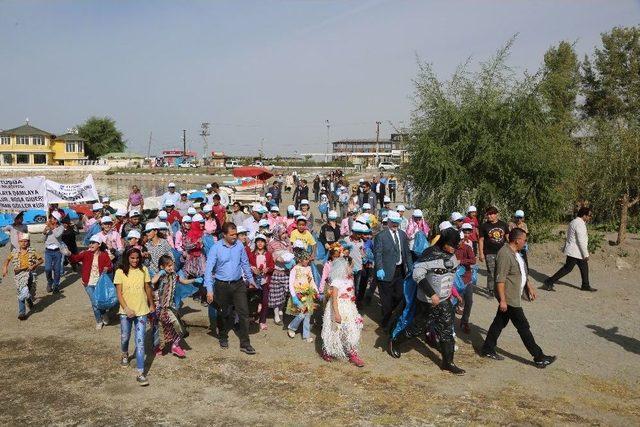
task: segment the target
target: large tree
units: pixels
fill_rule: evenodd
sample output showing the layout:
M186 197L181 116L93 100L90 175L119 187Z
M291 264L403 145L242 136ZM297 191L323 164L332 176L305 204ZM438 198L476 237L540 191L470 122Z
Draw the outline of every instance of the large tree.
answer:
M88 157L94 160L103 155L112 152L123 152L126 146L121 133L116 127L115 121L108 117L97 117L93 116L88 119L82 124L77 126L79 135L88 141L85 145L85 151Z
M555 124L556 124L569 136L576 125L576 100L580 86L580 66L573 45L564 41L548 49L544 56L544 65L540 87L540 92Z
M540 93L540 76L516 76L506 63L513 39L489 61L481 64L478 72L469 72L468 63L460 66L448 82L439 80L430 65L420 61L418 75L415 81L415 108L412 118L411 137L408 143L410 158L406 173L415 183L419 204L428 211L432 219L448 217L451 212L475 203L481 208L493 203L508 212L523 208L530 217L539 221L552 219L566 209L563 185L571 170L572 147L554 125Z
M586 155L587 172L585 181L587 185L586 197L595 202L595 207L610 215L599 215L602 219L615 218L615 210L619 208L618 244L625 241L629 209L636 209L640 199L640 184L639 161L640 141L638 137L640 114L640 27L622 28L615 27L610 32L602 34L602 49L596 48L592 60L586 57L583 64L583 87L584 97L583 112L592 122L592 144L587 148Z

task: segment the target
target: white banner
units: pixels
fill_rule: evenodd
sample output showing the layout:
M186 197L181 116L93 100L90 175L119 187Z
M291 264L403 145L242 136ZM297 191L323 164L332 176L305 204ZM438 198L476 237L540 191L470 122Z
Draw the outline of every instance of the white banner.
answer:
M45 177L35 177L8 179L0 179L0 210L13 211L18 211L30 209L38 209L47 210L47 196L45 188Z
M46 198L48 203L74 203L99 200L98 192L91 174L87 177L82 183L68 184L61 184L50 180L46 180L46 190L47 194Z

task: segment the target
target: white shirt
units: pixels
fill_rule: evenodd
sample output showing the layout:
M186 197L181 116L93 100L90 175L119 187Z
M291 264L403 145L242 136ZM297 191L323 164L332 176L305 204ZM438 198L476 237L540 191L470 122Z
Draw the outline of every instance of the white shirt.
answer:
M226 192L225 192L221 190L219 193L217 193L220 197L220 204L224 207L226 208L229 204L229 197Z
M402 265L403 260L402 257L402 251L401 247L399 234L397 229L395 230L391 230L392 229L389 230L392 235L392 239L393 239L399 253L399 259L396 263L396 265Z
M521 276L520 294L523 294L522 293L527 282L527 273L526 266L524 260L519 252L515 252L515 256L520 268Z

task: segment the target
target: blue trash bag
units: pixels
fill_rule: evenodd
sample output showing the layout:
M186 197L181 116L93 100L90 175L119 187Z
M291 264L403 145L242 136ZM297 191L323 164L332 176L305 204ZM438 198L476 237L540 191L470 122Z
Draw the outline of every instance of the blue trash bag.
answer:
M184 299L192 295L198 291L198 288L190 284L183 284L177 283L175 288L174 295L174 303L175 307L180 307Z
M327 214L328 210L328 204L325 203L318 205L318 209L321 214Z
M0 247L2 247L6 245L10 240L10 236L6 233L4 231L0 231Z
M86 233L83 242L84 246L88 246L90 242L90 238L101 231L101 227L100 223L96 222L98 223L94 223Z
M179 271L182 267L181 252L174 248L172 249L174 261L176 267L174 268Z
M397 321L391 334L393 340L413 322L415 314L415 301L417 290L417 283L413 278L412 274L408 274L405 279L403 285L403 290L405 301L405 305L403 311Z
M420 231L415 234L412 252L418 257L422 255L425 250L429 247L429 242L424 232Z
M320 283L321 279L321 275L316 264L315 263L311 263L310 265L312 272L315 284L316 284L316 287L318 287Z
M317 246L316 253L316 259L318 262L325 263L327 259L328 255L328 253L325 248L323 244L319 242Z
M210 234L204 234L202 238L203 245L203 249L205 256L208 255L210 249L214 246L215 242L214 237Z
M180 222L176 220L172 223L171 224L172 234L174 235L179 231L180 227Z
M108 274L102 273L95 287L94 296L95 303L98 309L102 310L106 310L110 309L118 304L116 288Z

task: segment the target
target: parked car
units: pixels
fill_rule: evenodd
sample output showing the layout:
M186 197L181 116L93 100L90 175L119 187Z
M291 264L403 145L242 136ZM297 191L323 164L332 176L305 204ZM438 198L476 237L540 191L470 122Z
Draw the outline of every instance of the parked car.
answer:
M263 162L259 160L257 160L254 162L254 166L264 167L263 166Z
M381 171L390 171L397 170L399 167L400 166L396 164L391 162L380 162L378 166L378 169Z
M197 168L197 164L189 162L183 162L178 165L178 167L183 168Z
M240 167L241 165L239 161L235 160L229 160L225 162L225 168L231 169L232 168Z

